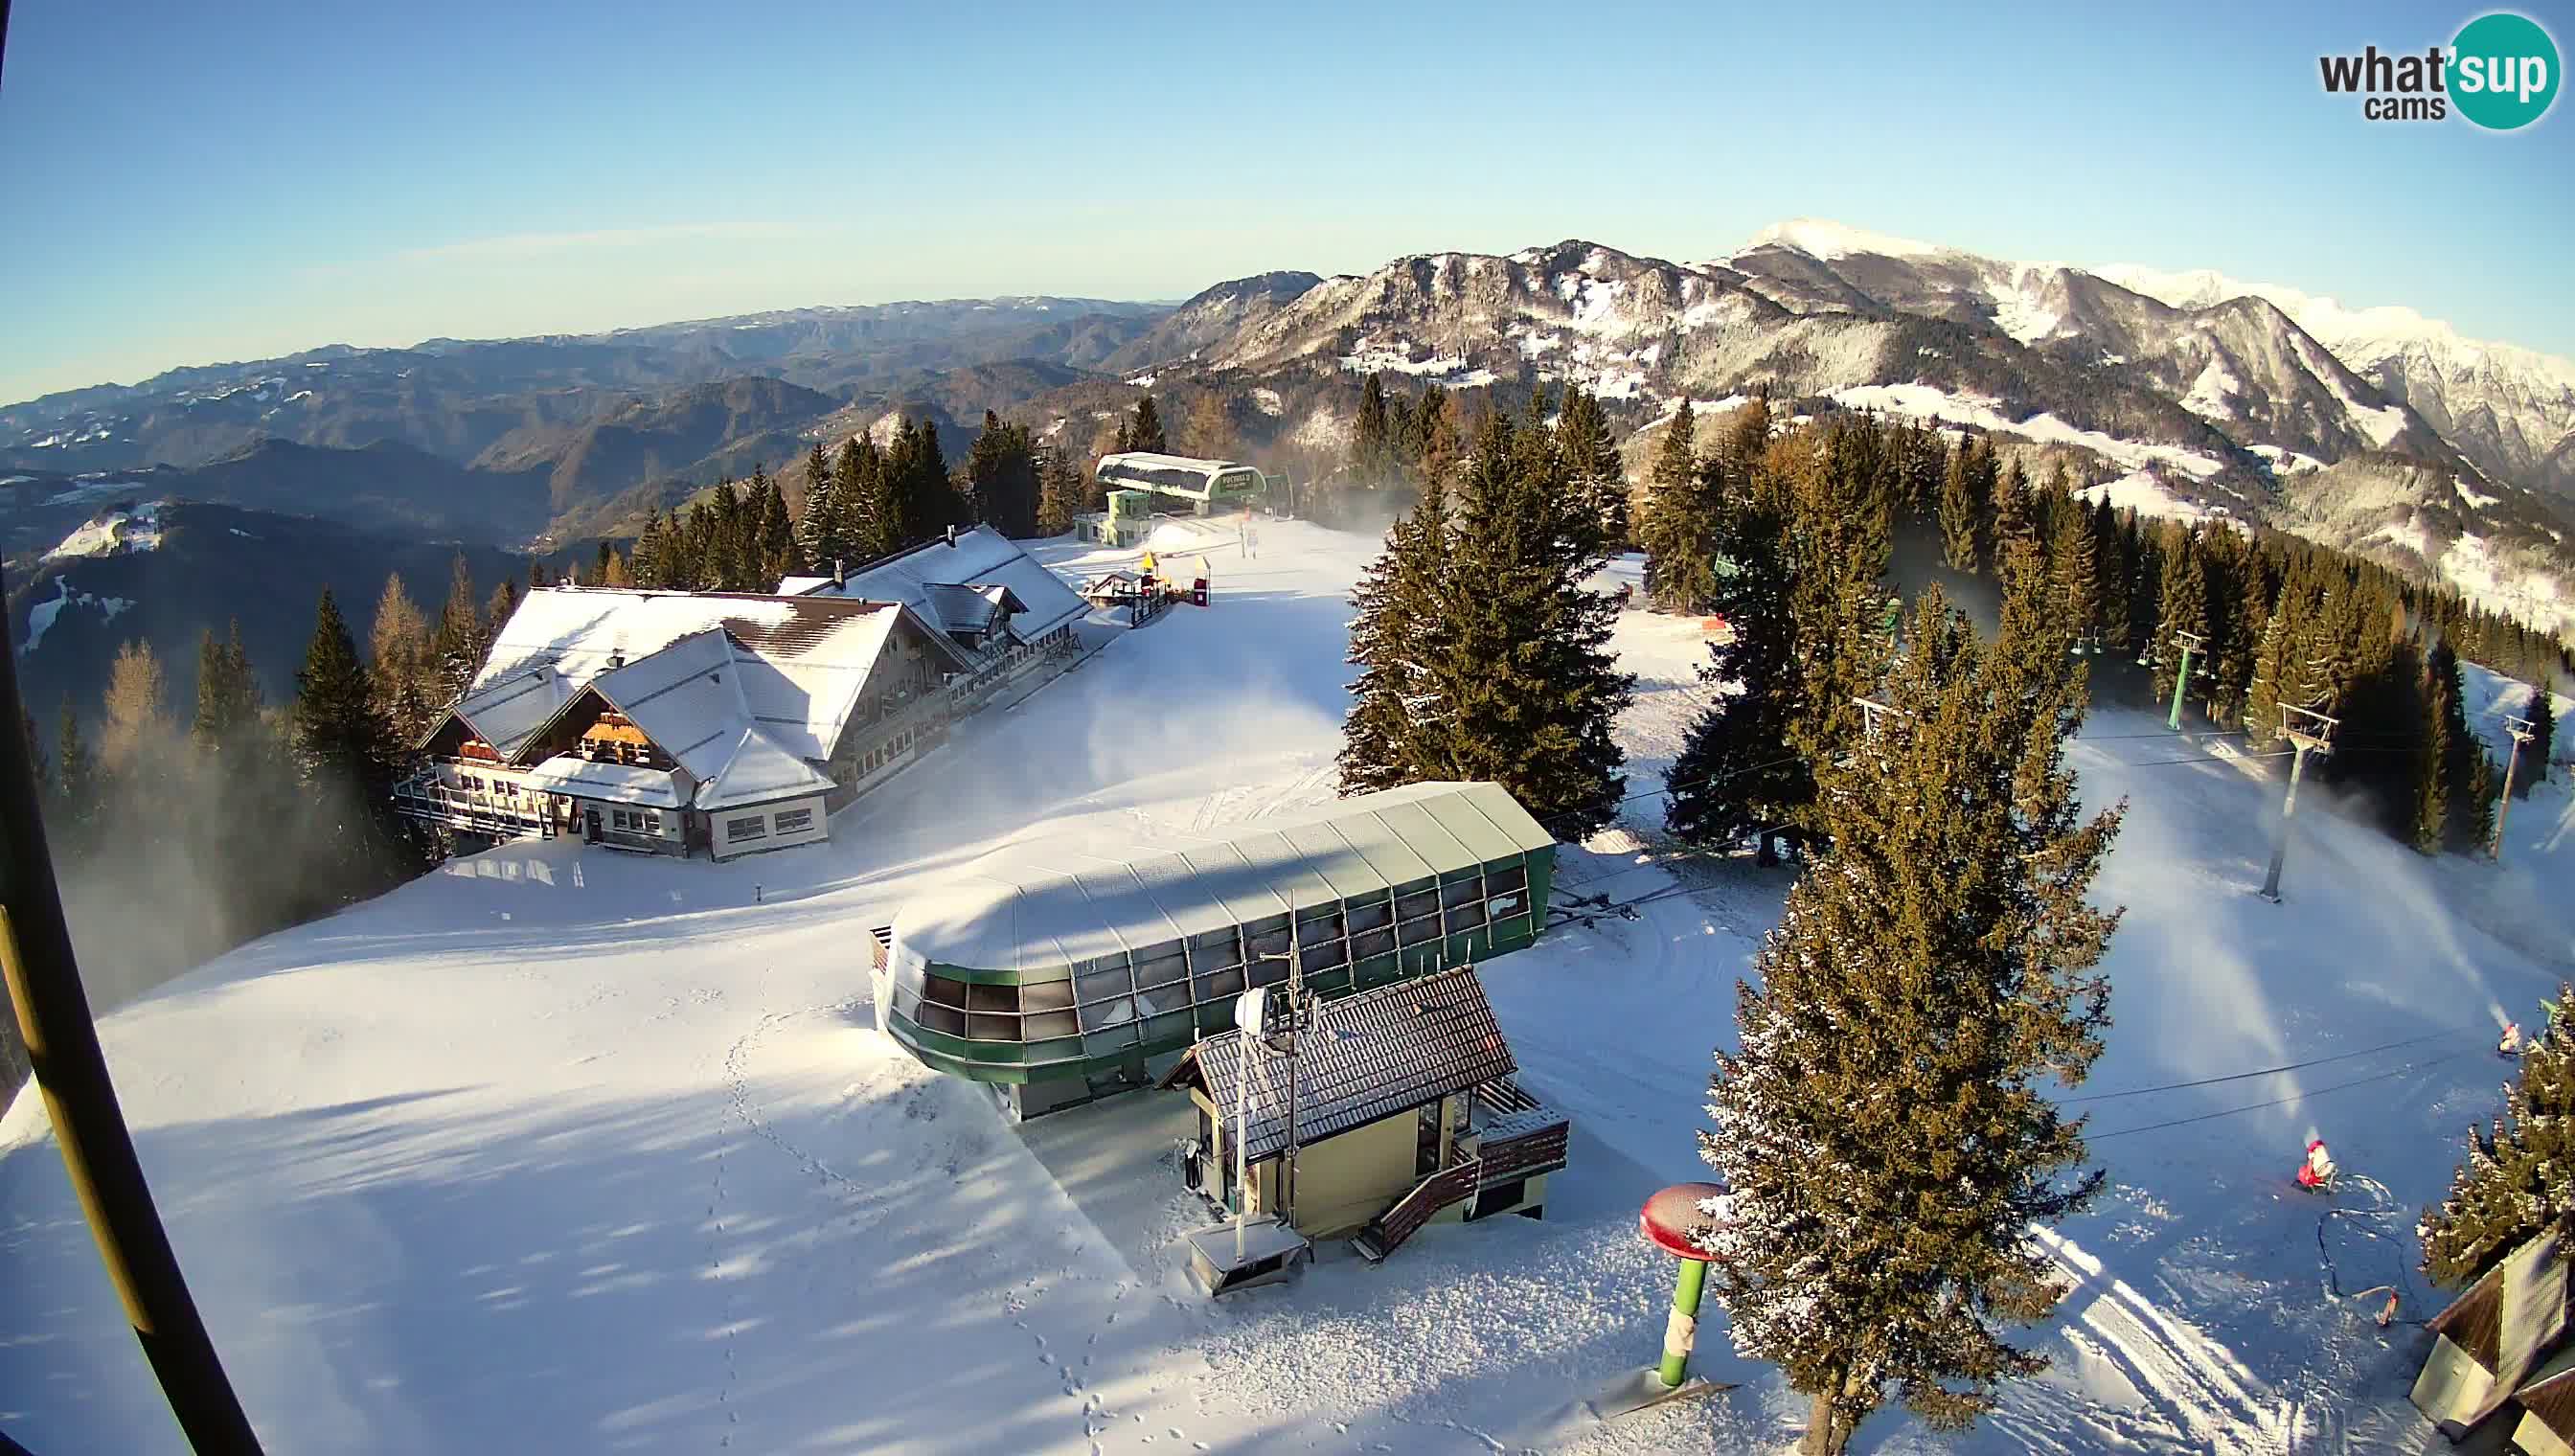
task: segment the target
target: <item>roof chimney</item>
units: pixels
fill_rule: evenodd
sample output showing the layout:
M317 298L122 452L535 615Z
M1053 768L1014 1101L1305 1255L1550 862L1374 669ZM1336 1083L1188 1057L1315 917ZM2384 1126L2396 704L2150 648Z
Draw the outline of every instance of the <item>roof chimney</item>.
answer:
M612 650L607 661L607 668L612 671L624 667L626 661L622 650Z
M844 559L836 557L834 561L833 581L837 589L846 587L846 572Z
M951 525L946 529L946 544L953 549L957 547L959 539L959 534L957 526Z

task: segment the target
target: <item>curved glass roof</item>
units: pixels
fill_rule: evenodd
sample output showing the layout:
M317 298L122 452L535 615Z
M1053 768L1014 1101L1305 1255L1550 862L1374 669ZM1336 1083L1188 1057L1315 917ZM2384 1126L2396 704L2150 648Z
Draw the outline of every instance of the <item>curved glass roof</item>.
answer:
M1258 821L1222 834L1174 832L1106 842L1091 837L1044 840L1000 850L902 907L895 920L895 953L901 959L996 971L1018 971L1078 964L1404 886L1549 847L1552 837L1498 783L1424 782L1339 800L1309 814Z

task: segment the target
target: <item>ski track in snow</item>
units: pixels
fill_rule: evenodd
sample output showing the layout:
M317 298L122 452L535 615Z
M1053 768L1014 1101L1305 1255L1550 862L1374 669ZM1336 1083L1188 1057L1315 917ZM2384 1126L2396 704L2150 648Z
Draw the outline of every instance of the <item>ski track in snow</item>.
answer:
M2064 1317L2077 1321L2090 1338L2084 1344L2115 1367L2133 1388L2147 1394L2166 1427L2181 1434L2195 1450L2239 1456L2268 1456L2286 1451L2287 1406L2225 1348L2188 1323L2169 1314L2106 1269L2101 1260L2051 1229L2033 1226L2030 1232L2074 1278ZM2100 1418L2116 1430L2120 1418L2106 1414Z

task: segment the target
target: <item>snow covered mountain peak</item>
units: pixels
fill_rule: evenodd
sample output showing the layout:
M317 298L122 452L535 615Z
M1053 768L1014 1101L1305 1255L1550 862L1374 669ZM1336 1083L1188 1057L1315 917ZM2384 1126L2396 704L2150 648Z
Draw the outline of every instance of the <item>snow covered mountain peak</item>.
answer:
M1862 254L1890 257L1926 257L1957 254L1958 250L1861 229L1826 219L1800 217L1764 227L1731 257L1765 246L1789 247L1824 262Z

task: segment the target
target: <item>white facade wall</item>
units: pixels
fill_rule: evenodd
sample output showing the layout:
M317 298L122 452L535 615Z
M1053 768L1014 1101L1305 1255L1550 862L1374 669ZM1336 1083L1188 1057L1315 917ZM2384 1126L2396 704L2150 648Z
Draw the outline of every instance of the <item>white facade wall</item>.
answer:
M823 795L815 795L731 808L709 809L712 856L720 861L743 854L821 841L829 837Z
M613 839L642 840L660 848L661 852L682 852L685 815L681 809L646 805L633 805L584 798L578 801L583 810L597 810L603 834Z

